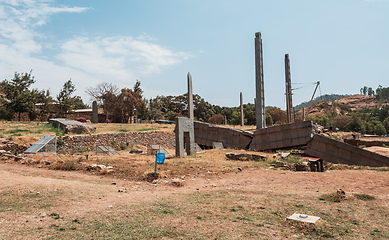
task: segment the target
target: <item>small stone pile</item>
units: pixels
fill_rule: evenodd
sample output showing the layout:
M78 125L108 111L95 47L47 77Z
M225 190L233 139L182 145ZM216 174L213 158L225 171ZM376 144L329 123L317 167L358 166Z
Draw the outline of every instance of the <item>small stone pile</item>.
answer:
M32 144L19 144L14 142L10 140L4 139L0 139L0 150L10 151L11 152L18 153L22 153L28 149L31 145Z
M23 154L22 155L18 155L14 154L9 151L4 150L0 150L0 160L6 162L18 162L22 164L32 164L36 163L36 160L29 157Z

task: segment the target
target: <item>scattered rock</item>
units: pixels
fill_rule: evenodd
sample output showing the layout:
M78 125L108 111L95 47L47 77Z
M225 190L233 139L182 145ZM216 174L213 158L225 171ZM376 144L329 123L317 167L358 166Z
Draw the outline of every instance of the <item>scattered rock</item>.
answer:
M226 153L226 156L227 160L231 160L248 161L258 161L266 158L266 155L254 154L236 153Z
M347 197L345 193L342 189L337 189L337 193L341 198L346 199L347 199Z
M284 159L282 158L287 158L290 154L291 153L280 152L278 153L281 158Z
M176 187L180 187L184 185L183 181L184 182L185 181L178 179L172 179L171 181L171 185Z
M128 153L135 154L139 154L143 153L143 150L139 149L133 149Z

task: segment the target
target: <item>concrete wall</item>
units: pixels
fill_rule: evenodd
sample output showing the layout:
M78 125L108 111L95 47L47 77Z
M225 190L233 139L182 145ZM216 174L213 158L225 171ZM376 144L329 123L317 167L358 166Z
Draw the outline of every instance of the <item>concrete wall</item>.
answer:
M370 166L375 167L389 166L389 158L382 155L359 148L346 143L341 142L330 138L319 135L315 135L312 140L308 143L308 147L305 152L307 154L311 156L317 157L329 162L335 163Z
M195 121L194 123L195 141L198 145L205 146L212 148L213 146L213 142L222 142L224 147L228 148L243 149L248 149L249 146L252 139L252 133L250 132L240 130L231 128L222 127L211 124Z
M259 129L256 130L254 134L252 143L250 145L250 150L255 150L259 151L263 150L280 149L290 147L302 146L307 144L312 138L315 133L315 128L311 121L306 121L302 122L299 122L280 125Z

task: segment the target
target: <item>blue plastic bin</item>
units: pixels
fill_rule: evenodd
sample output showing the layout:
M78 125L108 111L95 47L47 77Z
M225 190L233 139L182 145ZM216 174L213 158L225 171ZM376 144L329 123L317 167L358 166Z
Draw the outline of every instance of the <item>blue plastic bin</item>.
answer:
M159 164L164 164L165 157L165 153L157 153L156 156L156 162Z

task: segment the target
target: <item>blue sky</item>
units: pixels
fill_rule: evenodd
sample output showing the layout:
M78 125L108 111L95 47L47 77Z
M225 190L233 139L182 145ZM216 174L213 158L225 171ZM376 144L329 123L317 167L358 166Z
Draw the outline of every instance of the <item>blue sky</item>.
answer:
M306 87L294 91L293 105L310 100L317 80L321 82L319 94L356 94L365 85L376 88L380 85L389 88L389 0L328 0L324 1L302 0L242 0L238 1L224 0L149 0L145 1L125 0L69 0L65 1L45 0L0 0L0 79L12 79L14 72L29 72L32 68L36 83L32 86L39 89L50 89L52 96L56 96L64 83L71 78L84 102L89 103L89 97L84 91L103 82L112 82L119 86L132 88L138 78L147 98L163 95L178 95L187 92L186 76L189 71L192 75L194 91L210 103L222 106L239 106L239 92L243 92L244 103L252 103L255 96L254 47L255 32L262 32L264 54L265 101L267 106L278 106L285 110L284 55L289 52L291 63L292 88L304 86L297 83L309 83Z

